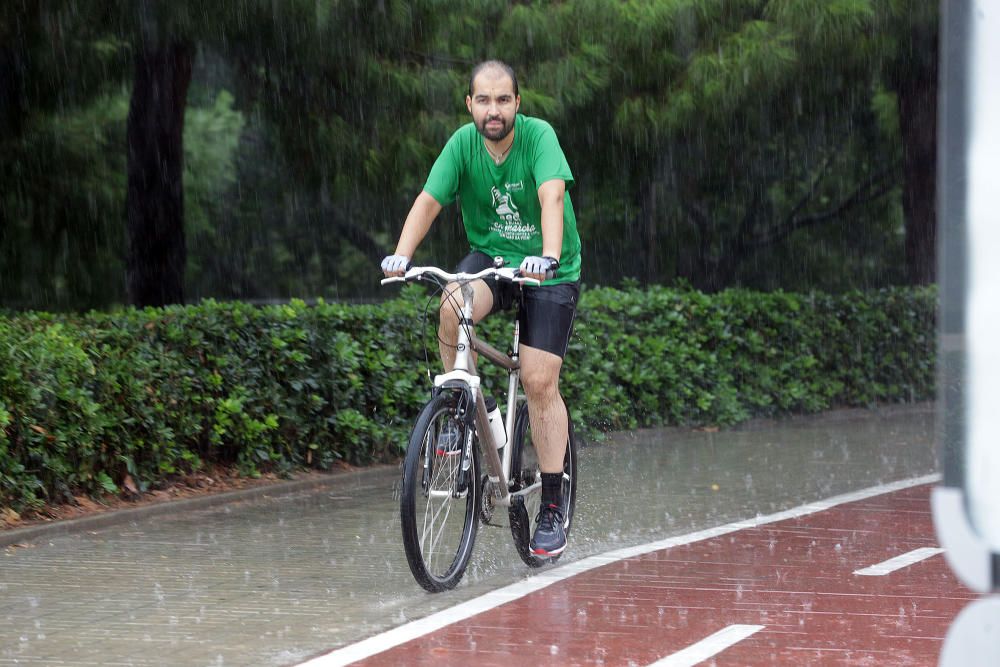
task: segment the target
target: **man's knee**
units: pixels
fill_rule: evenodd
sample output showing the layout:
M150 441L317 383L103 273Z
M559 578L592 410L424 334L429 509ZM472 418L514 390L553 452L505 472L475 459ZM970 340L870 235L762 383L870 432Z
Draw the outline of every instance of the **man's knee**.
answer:
M450 299L442 299L439 311L439 329L442 333L455 334L458 328L459 320L461 316L460 310Z
M558 384L559 374L558 369L553 369L545 367L527 368L522 368L521 381L526 393L530 398L547 399L555 398L558 394Z

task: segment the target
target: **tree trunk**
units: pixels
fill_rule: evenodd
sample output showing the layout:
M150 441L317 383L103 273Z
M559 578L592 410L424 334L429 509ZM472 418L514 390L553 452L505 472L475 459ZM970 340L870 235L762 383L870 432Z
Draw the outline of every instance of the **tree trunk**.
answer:
M645 223L644 238L644 255L643 262L644 284L652 284L659 281L659 269L657 260L658 226L659 209L658 202L658 184L654 183L649 189L643 213L643 218Z
M677 189L669 150L665 150L657 160L647 182L640 190L638 201L638 217L637 221L638 247L633 248L640 272L638 278L642 284L647 285L660 283L664 279L661 261L662 248L660 246L662 236L661 227L665 218L664 211L668 200L667 189Z
M23 92L22 64L19 60L18 54L10 46L0 45L0 138L13 138L21 135L26 114Z
M139 48L135 58L135 77L127 123L128 162L127 167L127 235L126 284L128 303L140 307L182 303L186 250L184 230L183 183L183 131L187 92L191 77L192 60L190 44L147 40Z
M912 50L904 54L896 68L894 85L897 95L901 137L903 145L903 208L906 226L905 253L908 280L911 284L920 285L932 283L936 278L936 158L937 120L937 30L930 27L920 26L912 30Z

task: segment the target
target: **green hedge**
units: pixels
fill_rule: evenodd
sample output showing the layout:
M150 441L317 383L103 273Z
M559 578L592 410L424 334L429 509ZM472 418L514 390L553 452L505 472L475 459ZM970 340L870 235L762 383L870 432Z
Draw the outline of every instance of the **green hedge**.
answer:
M414 415L429 393L424 343L435 361L434 306L427 321L422 317L429 300L421 288L407 288L399 298L379 305L304 304L258 307L240 303L207 302L197 306L68 315L33 313L0 315L0 505L20 510L81 493L117 492L126 478L142 491L210 462L238 466L244 474L332 466L338 459L359 465L399 455ZM690 425L731 424L753 416L816 411L834 406L922 400L933 396L936 294L933 289L899 289L831 295L728 291L715 295L664 288L601 289L584 292L561 386L576 425L586 433L664 424ZM504 349L510 320L495 316L483 326L482 336ZM497 371L487 371L497 393L505 390Z

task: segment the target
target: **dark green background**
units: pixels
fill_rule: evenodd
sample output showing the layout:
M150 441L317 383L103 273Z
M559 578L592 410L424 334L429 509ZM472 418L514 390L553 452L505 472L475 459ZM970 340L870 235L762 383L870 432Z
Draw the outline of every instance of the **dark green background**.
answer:
M211 298L256 300L324 297L335 300L379 297L377 260L392 249L404 216L439 148L466 115L463 100L470 66L486 56L506 59L520 72L524 112L548 119L556 128L579 183L573 193L584 245L584 281L589 285L619 285L626 276L644 283L687 284L708 291L731 287L840 290L933 282L937 7L918 0L626 0L507 1L493 0L258 0L101 2L12 0L0 9L0 307L62 310L152 301L129 296L126 268L130 261L177 289L165 302ZM127 204L166 214L137 220L140 241L154 247L187 247L183 261L166 271L129 248L126 218ZM417 259L446 265L462 254L462 232L455 210L448 210ZM128 185L129 164L161 166L174 200L163 202ZM131 137L156 135L155 113L180 115L176 153L138 144ZM187 87L179 97L164 94L178 80ZM173 79L163 60L181 64Z

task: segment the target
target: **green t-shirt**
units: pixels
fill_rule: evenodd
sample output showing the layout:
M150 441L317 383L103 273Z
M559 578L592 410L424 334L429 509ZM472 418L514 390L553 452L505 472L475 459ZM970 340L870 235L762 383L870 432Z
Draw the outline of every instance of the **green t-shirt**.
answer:
M565 180L567 190L564 201L563 239L558 276L544 284L574 282L580 279L581 261L581 246L569 190L575 180L553 129L546 121L518 114L515 120L515 138L507 158L500 166L496 165L484 146L483 139L472 122L463 126L452 135L430 171L424 190L443 206L451 204L458 195L464 224L471 247L492 257L502 256L510 266L519 266L525 256L542 255L541 207L537 192L539 185L551 179Z

